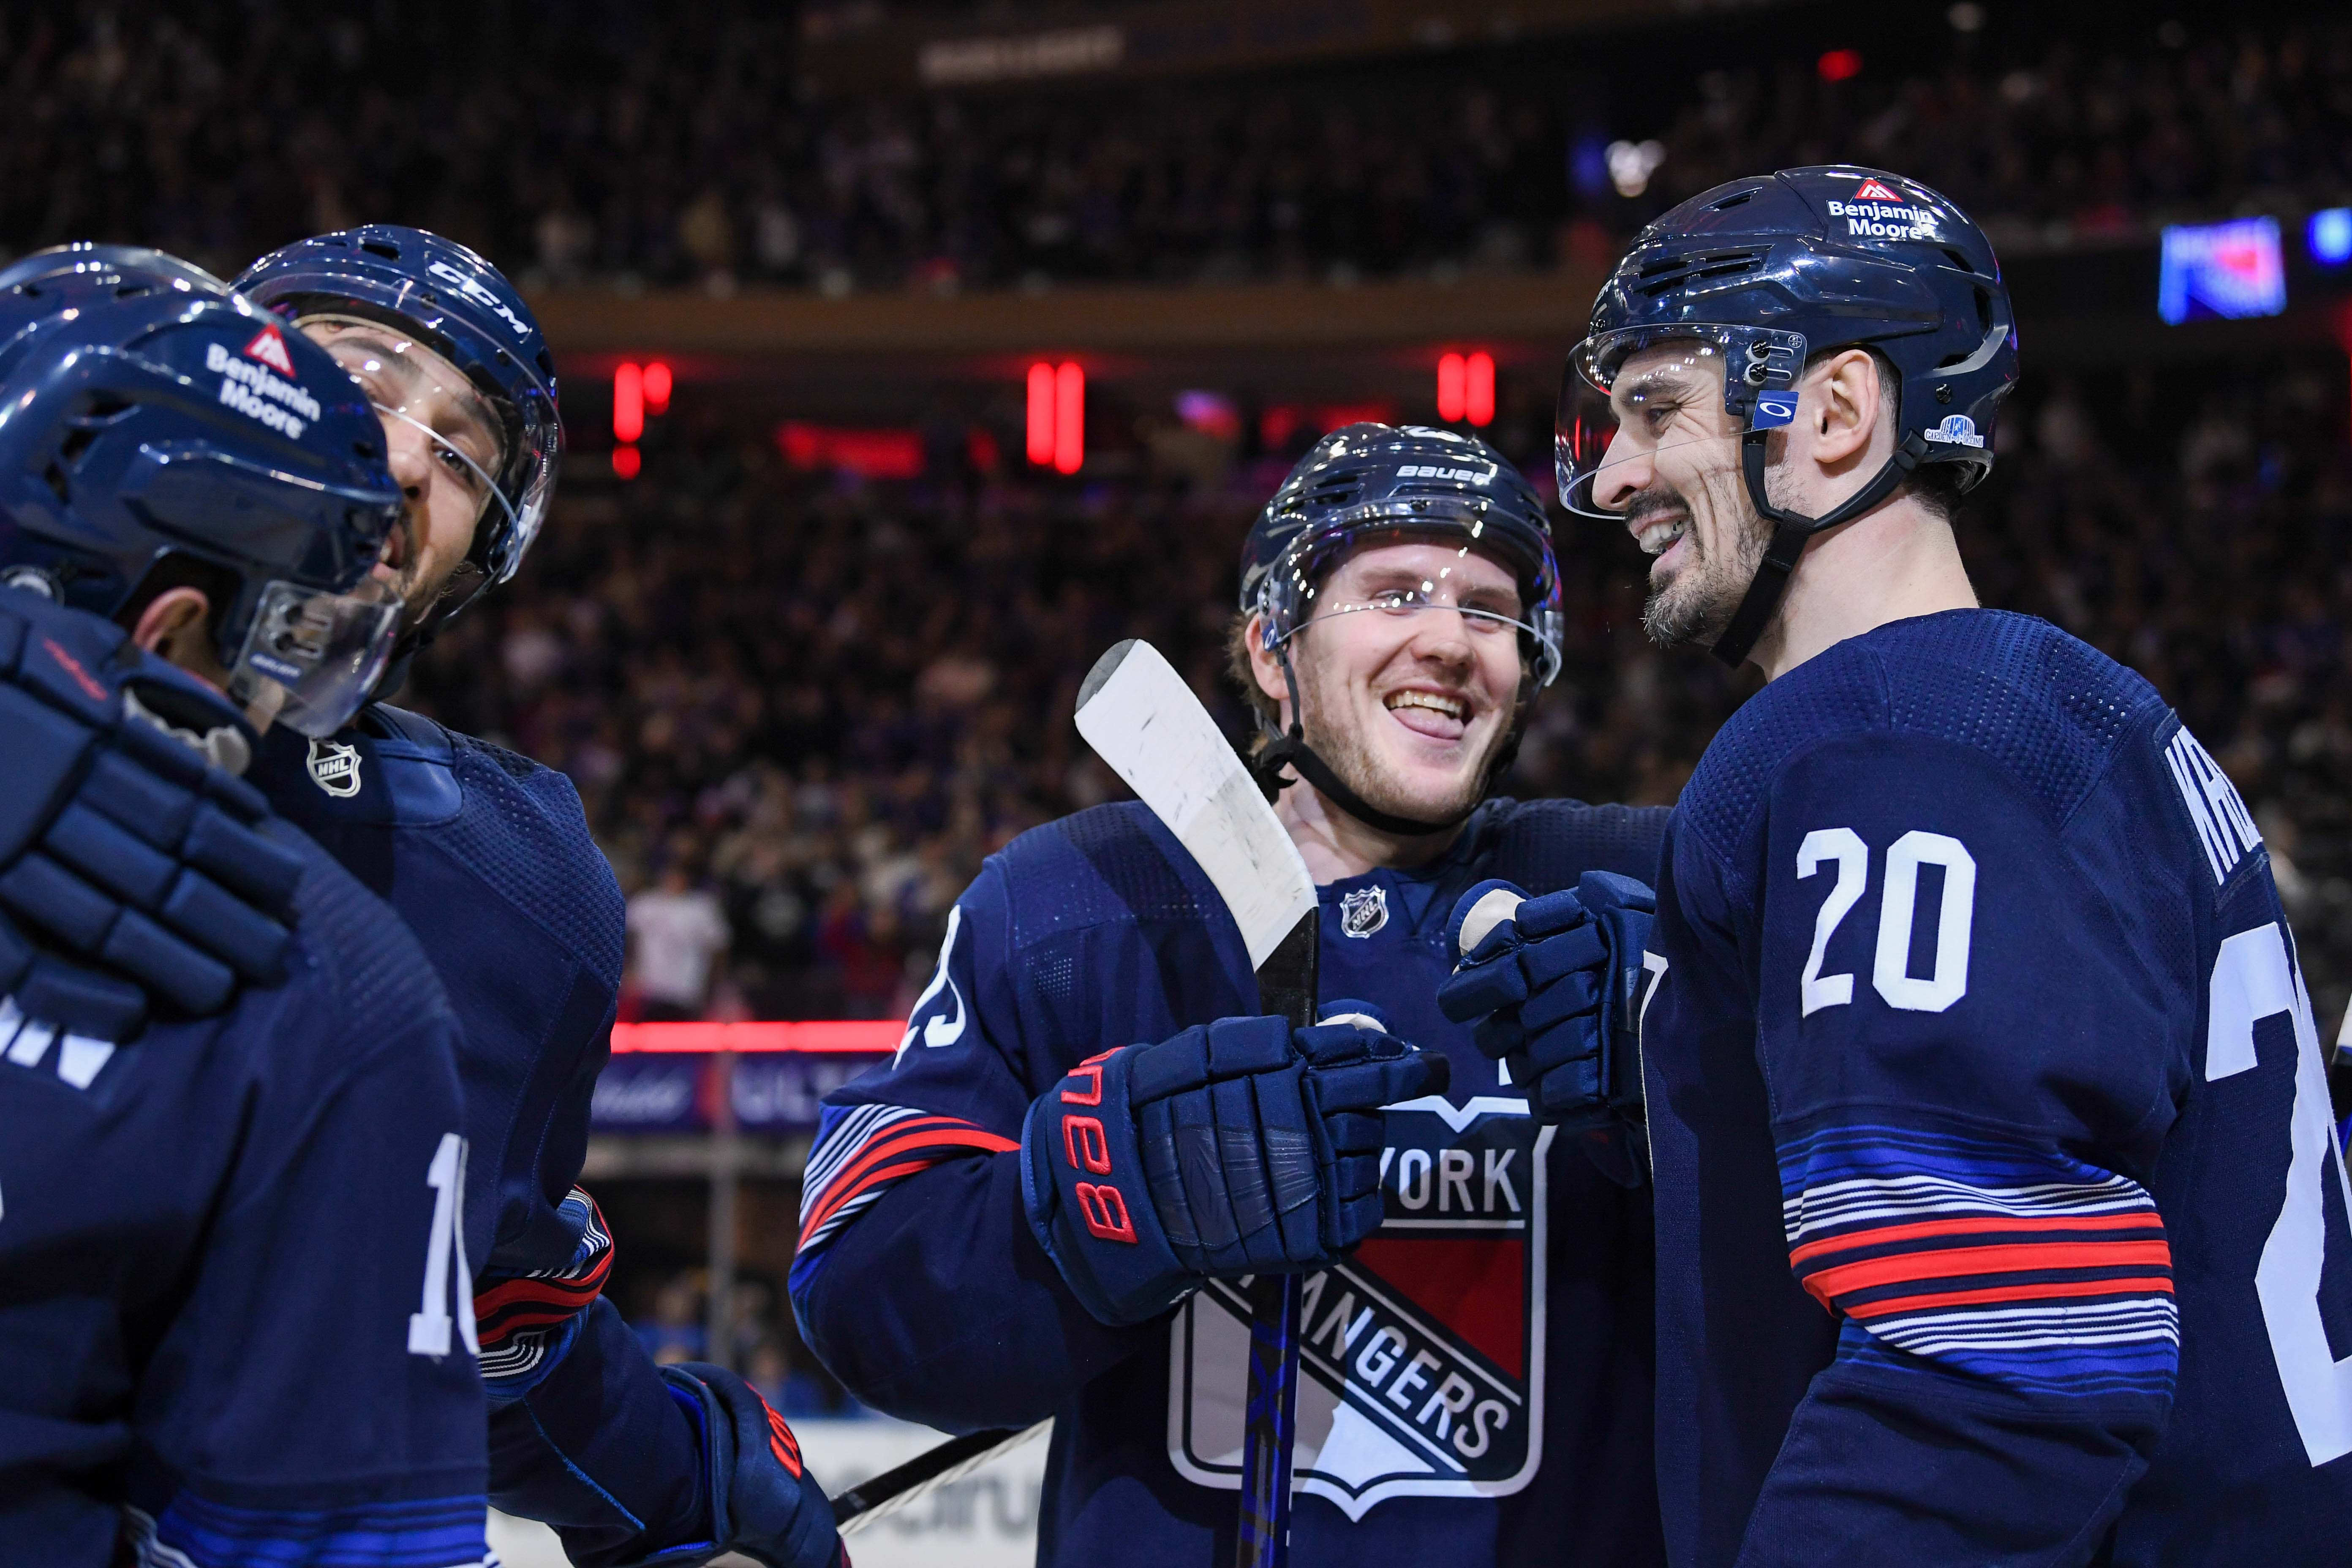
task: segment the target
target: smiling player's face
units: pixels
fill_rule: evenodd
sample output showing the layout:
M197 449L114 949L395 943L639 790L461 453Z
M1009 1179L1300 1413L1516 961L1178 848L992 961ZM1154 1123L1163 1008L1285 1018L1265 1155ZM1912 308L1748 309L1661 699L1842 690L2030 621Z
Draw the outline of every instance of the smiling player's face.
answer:
M1509 570L1468 548L1448 542L1402 542L1367 546L1344 559L1318 587L1316 613L1291 642L1307 736L1328 765L1374 808L1419 820L1442 820L1466 811L1483 794L1488 764L1508 731L1521 680L1520 633L1507 622L1523 616L1520 592ZM1429 602L1422 608L1358 607L1398 604L1417 596Z
M406 623L414 626L446 591L467 558L486 510L498 504L488 477L502 462L502 426L477 390L445 357L390 325L362 319L322 316L303 320L300 330L325 347L364 388L379 414L385 433L389 466L404 496L402 523L390 536L373 575L400 594Z
M1689 345L1668 342L1629 356L1612 383L1611 409L1618 424L1594 485L1593 500L1600 508L1622 514L1626 529L1653 559L1643 623L1658 645L1713 644L1727 625L1754 576L1770 535L1748 496L1739 468L1739 425L1725 409L1721 356L1692 353Z

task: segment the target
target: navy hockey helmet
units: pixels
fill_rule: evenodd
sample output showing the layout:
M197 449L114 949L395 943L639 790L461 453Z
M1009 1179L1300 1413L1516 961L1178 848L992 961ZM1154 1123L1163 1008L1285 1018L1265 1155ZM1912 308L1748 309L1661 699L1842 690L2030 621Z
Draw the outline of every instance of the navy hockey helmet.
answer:
M1528 700L1559 672L1563 637L1560 578L1544 503L1516 466L1483 440L1438 428L1359 422L1328 434L1299 460L1255 520L1243 545L1239 602L1243 614L1260 616L1259 644L1278 657L1290 689L1293 721L1287 735L1265 719L1271 739L1256 758L1259 780L1269 791L1281 787L1279 769L1292 763L1321 792L1357 817L1386 831L1411 835L1444 831L1461 818L1435 824L1398 817L1361 802L1308 748L1297 715L1301 711L1287 645L1315 613L1322 580L1343 555L1369 542L1432 538L1465 543L1512 569L1521 594L1521 619L1465 607L1463 613L1508 621L1520 634L1524 677L1510 736L1490 768L1490 776L1507 765ZM1411 609L1413 604L1382 604L1381 608Z
M1995 413L2019 374L2012 310L1989 239L1956 205L1926 185L1889 172L1843 164L1804 167L1726 183L1678 205L1643 230L1600 292L1586 338L1572 353L1564 380L1555 441L1563 505L1589 515L1614 516L1593 499L1616 426L1607 398L1626 359L1654 345L1678 342L1722 364L1725 406L1742 429L1742 466L1750 500L1776 529L1762 567L1714 651L1728 664L1741 663L1769 618L1809 537L1868 510L1924 463L1958 465L1963 491L1990 470ZM1810 357L1852 346L1882 353L1895 370L1895 454L1867 484L1825 516L1808 519L1775 507L1765 494L1765 437L1796 419L1797 384Z
M438 605L434 618L446 620L488 586L511 579L543 524L563 445L553 360L529 305L495 266L466 246L420 229L393 225L370 225L297 241L254 262L235 282L247 296L299 323L320 317L372 321L411 334L457 370L497 415L500 449L486 462L453 446L429 427L425 433L488 479L486 504L467 559L478 573L472 584Z
M370 574L401 514L402 497L385 465L382 426L357 384L323 351L198 268L131 247L79 247L29 256L0 274L0 582L112 619L132 603L154 569L175 556L207 564L223 585L214 614L215 647L236 702L274 708L277 721L309 735L331 734L350 720L382 672L397 630L398 604Z

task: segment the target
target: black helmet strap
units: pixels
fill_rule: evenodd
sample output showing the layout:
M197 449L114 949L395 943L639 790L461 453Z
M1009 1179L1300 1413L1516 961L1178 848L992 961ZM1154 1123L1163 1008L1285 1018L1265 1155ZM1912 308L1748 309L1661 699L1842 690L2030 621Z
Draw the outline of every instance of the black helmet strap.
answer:
M1742 437L1742 464L1748 492L1759 513L1776 527L1754 577L1726 629L1712 647L1714 655L1733 669L1742 665L1781 601L1790 577L1811 537L1844 523L1875 506L1903 482L1927 455L1926 437L1916 432L1907 437L1867 484L1821 518L1806 518L1774 506L1766 492L1766 430L1749 430Z

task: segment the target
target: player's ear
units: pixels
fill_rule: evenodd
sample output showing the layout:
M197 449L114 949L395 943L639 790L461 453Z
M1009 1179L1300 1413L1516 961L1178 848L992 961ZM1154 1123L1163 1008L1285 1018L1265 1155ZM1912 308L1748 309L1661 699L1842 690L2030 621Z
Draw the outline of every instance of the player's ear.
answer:
M210 662L210 648L199 647L206 636L209 599L201 590L188 586L175 586L157 595L141 614L131 629L131 638L141 648L183 668L192 668L192 657Z
M1875 433L1884 394L1877 365L1870 353L1857 348L1838 353L1816 368L1817 390L1810 399L1815 458L1823 468L1839 468L1864 455Z
M1262 636L1264 618L1262 613L1252 613L1243 632L1252 676L1259 690L1277 704L1286 701L1288 694L1277 658L1264 647Z

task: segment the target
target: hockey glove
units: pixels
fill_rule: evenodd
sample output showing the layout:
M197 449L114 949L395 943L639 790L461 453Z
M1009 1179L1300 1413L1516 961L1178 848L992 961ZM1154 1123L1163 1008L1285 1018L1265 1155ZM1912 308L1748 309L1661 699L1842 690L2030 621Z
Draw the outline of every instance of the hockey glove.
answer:
M1392 1037L1370 1004L1331 1003L1326 1023L1295 1031L1278 1017L1234 1018L1188 1029L1165 1042L1104 1053L1083 1063L1032 1105L1024 1132L1024 1201L1039 1242L1091 1314L1108 1325L1141 1322L1174 1305L1205 1279L1310 1270L1331 1263L1380 1226L1383 1210L1378 1184L1383 1105L1444 1091L1448 1063Z
M270 815L263 796L207 758L241 762L249 752L236 711L214 690L131 646L119 627L21 590L0 592L0 986L30 1018L119 1042L136 1030L151 1000L198 1017L224 1010L243 981L273 981L278 974L302 860L254 829Z
M845 1568L848 1562L827 1496L806 1472L796 1438L782 1419L749 1384L733 1373L710 1363L686 1363L662 1367L659 1373L701 1433L712 1540L682 1545L641 1560L634 1568L693 1568L726 1552L739 1553L770 1568Z
M1439 1007L1452 1020L1468 1025L1482 1053L1507 1063L1513 1081L1525 1087L1538 1121L1614 1137L1643 1123L1636 1005L1654 901L1651 889L1628 877L1588 871L1575 889L1530 899L1505 881L1483 882L1462 896L1449 921L1449 941L1457 953L1456 972L1437 990ZM1626 1177L1598 1149L1595 1159L1622 1180Z

